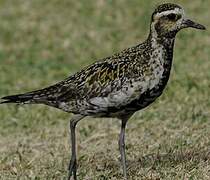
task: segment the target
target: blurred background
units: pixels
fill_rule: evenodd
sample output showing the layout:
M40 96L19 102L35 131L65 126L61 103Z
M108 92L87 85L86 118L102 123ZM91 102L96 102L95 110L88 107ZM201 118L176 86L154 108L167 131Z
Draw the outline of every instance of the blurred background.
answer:
M25 92L45 87L63 79L79 70L83 67L99 59L120 51L125 48L138 44L147 38L151 15L157 5L161 4L163 1L118 0L80 0L76 1L70 0L53 0L49 1L43 0L0 0L0 96ZM193 29L187 29L180 32L177 36L175 47L173 67L170 80L165 92L152 106L135 114L129 122L126 133L128 168L130 179L210 179L210 109L210 59L210 33L209 29L210 1L206 0L191 1L187 0L173 0L169 2L177 3L183 6L188 16L207 27L207 31L197 31ZM69 144L68 125L71 115L52 108L40 105L17 106L13 105L1 105L0 110L0 179L65 179L68 161L70 157ZM120 128L119 122L115 119L97 119L87 118L81 121L77 129L79 168L78 173L79 179L122 179L119 160L118 143L118 135Z

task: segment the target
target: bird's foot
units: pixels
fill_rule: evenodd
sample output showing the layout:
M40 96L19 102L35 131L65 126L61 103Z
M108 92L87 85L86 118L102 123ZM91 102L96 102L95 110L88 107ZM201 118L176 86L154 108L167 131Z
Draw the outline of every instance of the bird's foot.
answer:
M68 173L68 180L71 180L72 174L73 172L73 180L77 180L76 174L77 168L76 160L71 159L70 164L69 162Z

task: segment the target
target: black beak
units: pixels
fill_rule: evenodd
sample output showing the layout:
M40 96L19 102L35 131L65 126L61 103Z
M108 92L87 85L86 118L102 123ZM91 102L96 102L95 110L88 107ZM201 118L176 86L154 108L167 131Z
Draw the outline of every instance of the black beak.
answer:
M191 27L196 29L205 30L206 29L205 26L204 26L193 21L189 19L185 19L184 21L183 19L182 26L184 28L186 28Z

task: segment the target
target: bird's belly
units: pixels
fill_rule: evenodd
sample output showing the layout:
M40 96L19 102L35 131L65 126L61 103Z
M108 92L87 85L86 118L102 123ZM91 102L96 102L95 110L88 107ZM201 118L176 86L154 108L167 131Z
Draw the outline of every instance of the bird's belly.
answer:
M97 115L105 117L122 117L126 115L133 114L133 113L146 107L156 100L162 93L164 89L166 84L167 84L167 80L163 82L161 80L154 88L150 89L149 89L143 93L140 94L137 99L135 99L130 102L129 103L119 107L108 107L107 111Z
M169 74L166 75L168 76L164 76L159 82L156 86L151 89L149 89L140 95L139 98L134 100L125 107L124 108L128 111L134 111L134 112L144 108L151 104L153 102L162 94L163 90L164 90L169 78Z
M163 90L164 89L158 89L156 90L151 90L146 92L140 96L140 98L133 101L126 107L127 110L131 110L133 109L135 111L139 110L146 107L153 102L162 94Z
M118 117L116 118L122 117L135 113L137 111L142 109L146 107L156 100L162 93L162 90L161 92L157 92L154 94L149 94L151 95L146 94L141 96L141 98L134 100L130 103L125 106L118 108L120 107L110 107L106 112L102 112L98 114L94 114L93 116L100 117Z
M146 90L146 91L139 96L139 98L135 99L126 105L119 108L120 109L114 108L112 108L108 111L112 113L109 113L108 116L122 116L127 114L131 114L146 107L152 103L162 94L163 90L164 90L169 78L169 75L165 76L161 79L160 80L158 84L156 84L156 86L151 89Z

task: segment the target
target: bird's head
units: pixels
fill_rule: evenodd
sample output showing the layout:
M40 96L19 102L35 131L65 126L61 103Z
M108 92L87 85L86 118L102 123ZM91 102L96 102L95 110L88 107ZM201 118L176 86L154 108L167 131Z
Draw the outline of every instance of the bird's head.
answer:
M167 36L171 37L175 37L176 33L179 31L184 28L188 28L189 27L197 29L205 30L205 28L204 26L193 21L187 18L183 9L181 6L175 4L167 3L168 4L163 4L157 7L152 15L151 26L151 33L153 33L160 37L167 37Z

